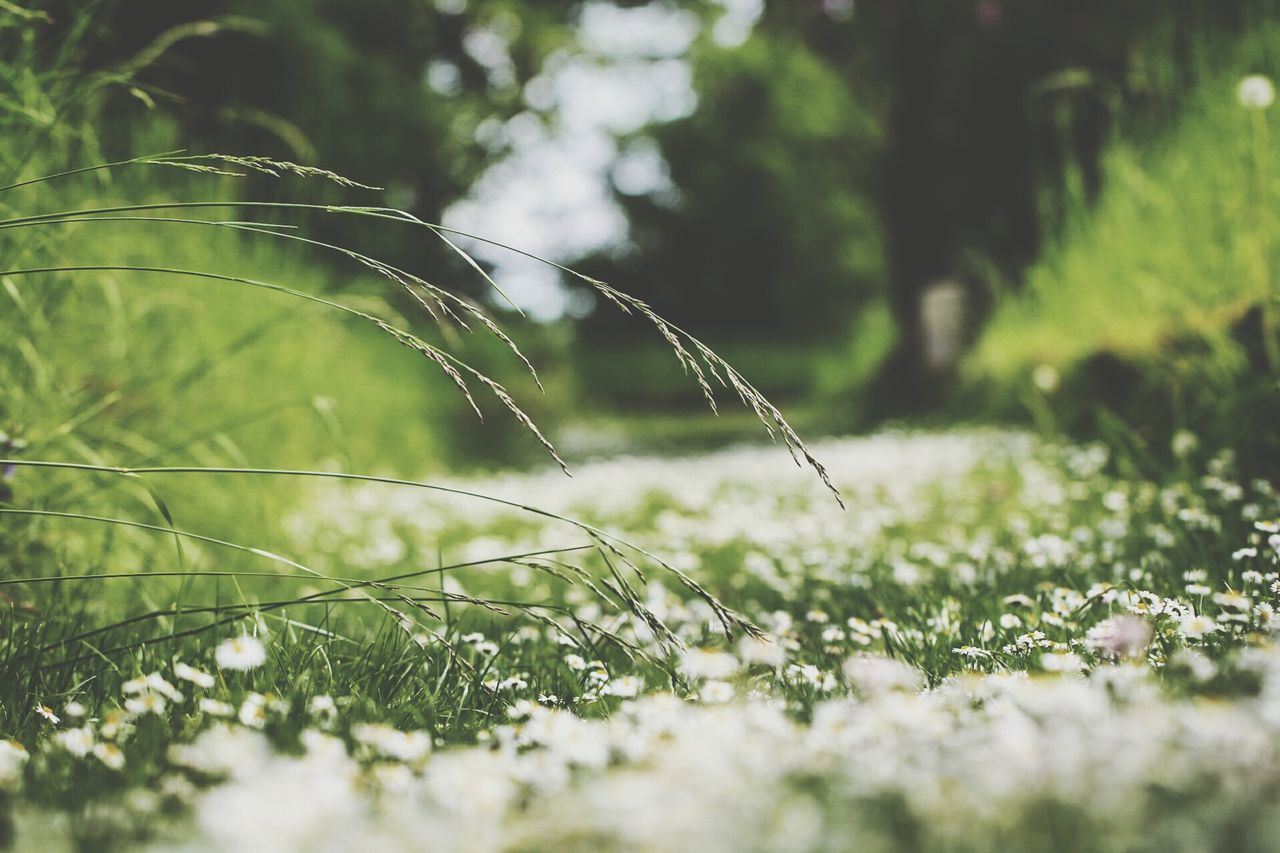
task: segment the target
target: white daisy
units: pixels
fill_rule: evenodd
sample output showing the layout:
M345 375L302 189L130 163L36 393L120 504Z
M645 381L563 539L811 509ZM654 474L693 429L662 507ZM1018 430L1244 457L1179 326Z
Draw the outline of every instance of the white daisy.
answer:
M241 671L248 671L256 668L264 663L266 659L266 649L260 641L250 635L243 635L227 640L220 644L215 651L215 659L219 667L223 669Z
M1268 77L1258 74L1245 76L1237 86L1237 100L1245 108L1255 110L1262 110L1271 106L1275 99L1275 86Z
M210 689L215 685L214 676L180 661L173 668L175 677L193 684L203 689Z

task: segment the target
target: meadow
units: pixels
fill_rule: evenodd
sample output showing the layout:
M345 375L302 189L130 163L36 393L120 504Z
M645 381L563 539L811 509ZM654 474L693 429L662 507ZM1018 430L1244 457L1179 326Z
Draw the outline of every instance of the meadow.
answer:
M685 459L631 458L583 464L572 481L558 471L434 482L452 493L442 498L409 485L308 483L284 526L317 575L244 571L217 580L218 625L185 639L181 629L210 620L195 608L147 613L148 631L174 637L131 654L122 667L85 663L93 677L42 677L37 708L6 752L6 783L28 780L10 828L29 844L134 842L159 849L326 849L415 847L426 839L450 849L875 849L1274 850L1279 663L1270 641L1280 585L1280 497L1267 481L1240 482L1234 460L1178 438L1184 478L1167 484L1112 477L1103 446L1062 446L1023 433L988 429L942 433L894 432L815 444L848 508L794 466L784 450L748 446ZM630 579L623 557L589 530L626 530L628 552L654 549L719 597L735 622L661 565ZM220 549L201 541L183 544L186 576L227 565ZM404 609L395 617L326 578L349 574L360 565L372 597ZM137 629L126 625L80 642L89 650ZM146 582L149 599L168 601L157 577Z
M849 436L844 431L899 340L885 293L873 293L846 338L808 341L725 336L723 348L592 275L542 261L638 333L604 346L564 318L539 324L516 309L476 247L528 256L503 233L466 234L391 206L395 192L293 160L179 150L189 130L156 114L135 123L107 114L107 90L154 110L162 88L132 88L135 74L183 40L248 25L238 19L166 32L133 62L90 73L81 66L94 37L78 22L54 51L0 0L0 174L0 374L0 850L374 850L1183 851L1280 852L1280 621L1280 505L1274 216L1280 173L1268 164L1276 114L1268 63L1273 23L1234 40L1231 58L1200 78L1169 122L1107 141L1101 194L1075 200L1016 288L992 280L990 313L933 411ZM817 139L843 139L848 111L808 112ZM819 214L863 223L871 202L851 191ZM791 43L810 85L837 90L837 74ZM848 247L841 263L863 275L880 252ZM814 176L753 152L801 188ZM442 258L428 269L383 259ZM468 7L437 0L442 21Z

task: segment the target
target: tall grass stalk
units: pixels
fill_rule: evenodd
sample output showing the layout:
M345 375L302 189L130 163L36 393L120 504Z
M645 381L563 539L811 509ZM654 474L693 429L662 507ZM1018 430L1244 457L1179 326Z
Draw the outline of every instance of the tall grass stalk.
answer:
M0 469L113 475L143 484L164 524L50 506L0 506L0 516L48 523L86 523L174 538L178 565L153 571L49 574L4 578L0 586L23 589L102 583L127 578L145 582L174 577L185 583L196 578L231 581L239 601L188 601L182 591L172 605L153 604L144 611L47 637L44 631L9 637L0 667L12 677L111 659L159 644L170 644L247 619L282 618L291 627L358 643L323 625L277 615L280 610L325 606L356 604L370 604L415 643L437 643L461 670L473 666L458 655L447 635L450 605L475 608L498 617L520 616L548 627L585 648L603 640L629 657L644 656L677 678L667 665L602 622L585 620L561 604L476 596L402 581L485 565L519 565L584 589L608 613L626 614L647 628L669 654L682 640L645 604L638 586L647 583L646 566L668 574L710 606L725 631L759 635L757 627L722 605L716 596L661 557L612 533L568 516L456 487L398 478L334 471L241 466L108 465L91 446L83 447L87 461L7 454ZM155 480L169 476L324 479L413 488L494 503L567 526L584 537L583 544L432 567L375 578L327 573L266 549L177 527ZM320 213L377 220L423 230L445 243L502 299L511 300L458 240L477 240L536 258L497 241L425 221L394 208L267 201L201 200L105 205L14 215L0 220L0 232L68 227L139 223L159 229L179 227L230 231L245 239L280 240L341 256L391 282L447 332L484 330L503 344L542 389L536 368L500 323L482 305L420 276L338 243L311 239L292 225L275 222L203 217L198 214L227 209L261 213ZM450 351L452 345L431 343L407 327L329 297L273 281L221 271L155 263L100 263L44 259L46 241L10 242L0 278L17 298L12 282L20 277L70 283L104 272L200 281L262 291L320 306L367 324L433 362L455 385L478 416L484 417L471 386L488 389L567 474L570 470L549 439L500 382ZM612 305L654 326L715 411L719 407L713 383L735 394L775 439L780 438L797 463L810 465L838 502L841 498L826 472L778 410L732 366L694 336L658 315L647 303L554 262L538 259L587 284ZM327 180L347 189L373 189L328 171L265 158L167 153L81 167L14 182L0 189L6 195L49 183L132 166L167 166L209 175L243 174L245 170ZM184 564L183 541L214 547L276 564L282 571L201 570ZM253 600L240 581L322 582L330 588L289 597ZM565 558L591 554L601 568L589 569ZM169 630L139 635L138 628L148 623L169 623ZM12 263L35 252L37 263ZM201 617L201 623L179 628L179 622ZM266 325L251 337L272 335ZM73 418L62 435L78 430Z

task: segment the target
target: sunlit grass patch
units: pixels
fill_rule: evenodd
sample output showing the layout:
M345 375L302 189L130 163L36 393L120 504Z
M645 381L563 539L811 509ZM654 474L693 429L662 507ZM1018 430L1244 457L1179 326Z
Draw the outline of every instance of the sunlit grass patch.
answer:
M1065 372L1099 352L1135 360L1158 357L1173 342L1194 338L1229 356L1241 346L1232 334L1250 309L1267 308L1276 296L1272 273L1280 259L1273 233L1280 174L1270 165L1272 145L1278 131L1276 109L1241 89L1243 81L1271 79L1256 72L1277 70L1268 42L1275 30L1266 24L1252 34L1190 94L1171 131L1141 144L1117 138L1102 162L1107 181L1095 205L1078 199L1065 229L1029 271L1021 292L997 294L995 313L969 363L974 372L1009 381L1044 363Z

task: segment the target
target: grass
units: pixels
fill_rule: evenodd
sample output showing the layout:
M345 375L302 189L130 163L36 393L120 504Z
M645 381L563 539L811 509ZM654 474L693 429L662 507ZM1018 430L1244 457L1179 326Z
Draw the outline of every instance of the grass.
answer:
M1116 425L1112 447L1050 443L1018 432L889 433L807 447L758 388L696 338L599 281L583 283L657 332L669 359L714 412L726 392L785 444L674 458L624 459L469 479L442 471L448 433L494 410L560 461L522 401L545 383L555 410L558 379L541 380L504 326L459 290L290 228L302 212L376 222L413 240L461 237L393 210L339 202L242 202L227 172L267 170L342 194L362 189L331 174L269 160L168 154L0 190L0 739L0 842L28 848L352 848L539 849L1274 850L1280 664L1273 643L1280 570L1280 497L1258 462L1189 433L1158 454ZM1198 333L1196 306L1255 304L1266 292L1252 260L1265 233L1157 258L1143 247L1155 233L1187 236L1196 218L1161 193L1198 187L1177 157L1200 155L1241 114L1210 100L1158 156L1041 267L1027 297L1004 303L975 363L1008 380L1043 362L1064 370L1099 347L1158 353L1169 336ZM1251 166L1227 167L1197 198L1224 223L1239 221ZM17 145L22 175L52 171L74 123L53 122L54 145ZM1178 277L1195 293L1132 285L1144 274ZM889 345L883 334L847 354L869 364ZM833 391L844 373L825 365L807 382ZM496 292L456 245L459 263ZM793 364L764 380L788 385Z
M478 329L501 343L539 384L531 363L481 306L419 277L339 245L318 243L274 221L207 218L211 212L286 213L304 210L381 220L443 239L483 276L449 232L390 209L326 204L213 201L79 202L61 186L106 170L175 167L223 179L231 168L276 171L359 186L326 173L272 160L169 154L80 169L14 183L3 192L26 203L0 221L6 246L1 276L11 305L3 364L11 394L0 413L6 425L4 514L6 615L0 658L4 688L0 728L27 741L49 717L48 703L82 709L103 726L117 720L130 731L130 761L114 742L96 745L106 775L34 762L33 802L82 809L118 786L121 766L127 786L146 780L185 724L143 722L113 700L134 670L167 671L181 660L207 660L211 647L245 631L298 642L267 688L262 680L238 680L303 708L314 693L350 687L346 705L361 704L372 718L430 727L440 738L464 739L502 714L500 696L482 687L493 662L459 650L460 630L480 618L516 626L543 626L592 656L644 660L677 684L680 678L667 659L679 640L639 596L648 572L667 573L719 615L726 630L757 631L676 567L602 529L524 504L499 504L566 525L578 542L380 575L358 560L338 572L318 570L253 534L276 538L287 489L260 482L303 478L423 488L492 501L480 494L397 478L280 465L317 448L383 460L394 457L347 438L348 422L332 399L304 390L319 374L342 377L357 403L390 394L403 407L373 337L376 333L435 365L478 417L482 413L472 388L485 389L565 468L555 449L502 384L450 352L459 334ZM772 404L702 342L658 317L642 302L589 279L601 295L654 326L715 408L712 381L731 390L824 479L824 470ZM658 644L651 649L571 610L563 596L475 595L450 588L446 577L467 567L521 565L589 595L605 611L634 614ZM303 267L299 246L339 254L399 289L442 325L441 343L426 341L380 297L330 298L313 282L293 284ZM254 267L290 264L294 275L267 281ZM172 687L141 692L160 706L179 694ZM259 309L246 290L276 298L277 309ZM355 361L332 344L359 339ZM388 417L382 410L355 417L355 426ZM183 282L214 286L210 295L174 286ZM396 446L401 461L412 458L413 441ZM295 401L309 403L311 418L292 410ZM295 399L270 400L274 384ZM153 261L157 247L178 263ZM29 214L41 202L57 212ZM414 432L400 423L394 441ZM181 522L199 518L198 532Z
M864 391L894 344L893 322L884 306L876 304L864 309L841 340L812 342L758 340L725 342L716 348L749 376L764 393L793 405L817 402L826 407ZM677 411L696 415L696 388L691 388L681 367L658 342L614 343L602 349L585 342L580 346L577 376L585 393L619 411ZM615 378L623 374L630 378L625 388L618 388Z
M1277 310L1275 216L1280 190L1271 162L1277 131L1277 107L1250 108L1240 101L1240 86L1247 75L1277 73L1276 26L1270 18L1255 22L1247 36L1214 48L1211 34L1175 68L1166 45L1153 52L1157 59L1136 65L1149 75L1149 101L1177 108L1162 132L1139 134L1140 121L1123 120L1103 159L1104 188L1093 203L1076 202L1062 232L1029 270L1021 290L996 292L992 316L962 366L958 408L999 412L1033 422L1044 432L1105 438L1150 475L1177 462L1168 451L1175 434L1186 429L1251 461L1256 473L1274 477L1280 446L1270 424L1276 416L1280 340L1274 318ZM1199 81L1184 94L1161 77L1185 78Z
M1005 381L1026 377L1038 364L1050 365L1065 374L1099 352L1134 361L1160 357L1174 341L1200 340L1225 359L1240 359L1241 344L1233 330L1251 309L1272 304L1275 298L1272 272L1280 258L1274 237L1274 211L1280 198L1279 175L1269 166L1272 141L1279 131L1276 109L1250 110L1237 100L1237 87L1246 74L1276 74L1274 23L1262 23L1233 52L1229 59L1214 66L1185 100L1173 130L1139 146L1117 138L1104 158L1105 188L1093 208L1079 203L1063 234L1031 269L1022 292L997 295L996 311L969 363L971 372Z
M184 540L185 567L145 577L47 580L39 601L51 616L11 621L4 673L25 672L31 702L47 705L63 722L20 711L7 724L31 752L16 828L27 839L67 836L85 845L194 838L211 845L299 846L324 833L356 843L429 835L485 848L549 849L588 834L595 844L686 846L714 827L728 838L789 831L776 809L799 799L831 833L793 846L823 850L822 837L931 850L1031 844L1047 798L1089 831L1034 842L1036 849L1148 849L1125 828L1136 820L1169 849L1239 849L1211 839L1231 826L1265 839L1274 764L1233 765L1235 750L1214 741L1217 723L1265 736L1271 640L1277 561L1267 537L1280 502L1269 483L1243 481L1231 458L1184 446L1183 471L1160 483L1113 477L1103 447L1060 447L1014 433L886 434L818 446L850 507L846 514L780 450L744 449L682 459L619 460L583 466L572 483L555 471L443 482L426 495L416 484L309 477L283 526L316 575L297 565L226 568L210 541ZM637 548L661 553L765 631L764 641L727 633L712 604L673 575L649 572L640 604L674 633L666 642L636 607L603 590L615 553L589 535L600 528L624 530ZM1058 777L985 729L1025 725L1031 713L1034 754L1081 769ZM216 650L246 629L264 643L266 659L239 672ZM110 588L145 591L148 597L123 605L137 621L103 626L97 613ZM371 795L387 810L418 801L416 815L388 823L347 812ZM664 816L630 821L603 806L603 794L639 798ZM710 818L746 795L773 804L738 827ZM76 756L73 732L85 725L91 745L118 744L125 764L114 770L101 755ZM438 613L407 632L381 606L407 607L410 599ZM932 800L910 764L930 778L958 774L967 788ZM343 819L335 825L314 809L333 784ZM1195 831L1178 840L1169 828L1192 803ZM77 816L56 831L41 823L49 807ZM849 753L842 740L866 726L878 735ZM157 479L208 478L209 472L138 472ZM124 654L110 649L144 634L158 639ZM178 662L208 674L208 685L183 680ZM884 824L886 796L903 804L899 818ZM1108 753L1111 737L1130 744L1125 758ZM22 656L43 648L38 676ZM752 795L727 780L746 772ZM1244 790L1249 810L1225 807ZM128 711L143 696L160 709ZM1157 775L1166 795L1143 793ZM247 802L271 801L270 819ZM1152 749L1175 758L1149 765Z

